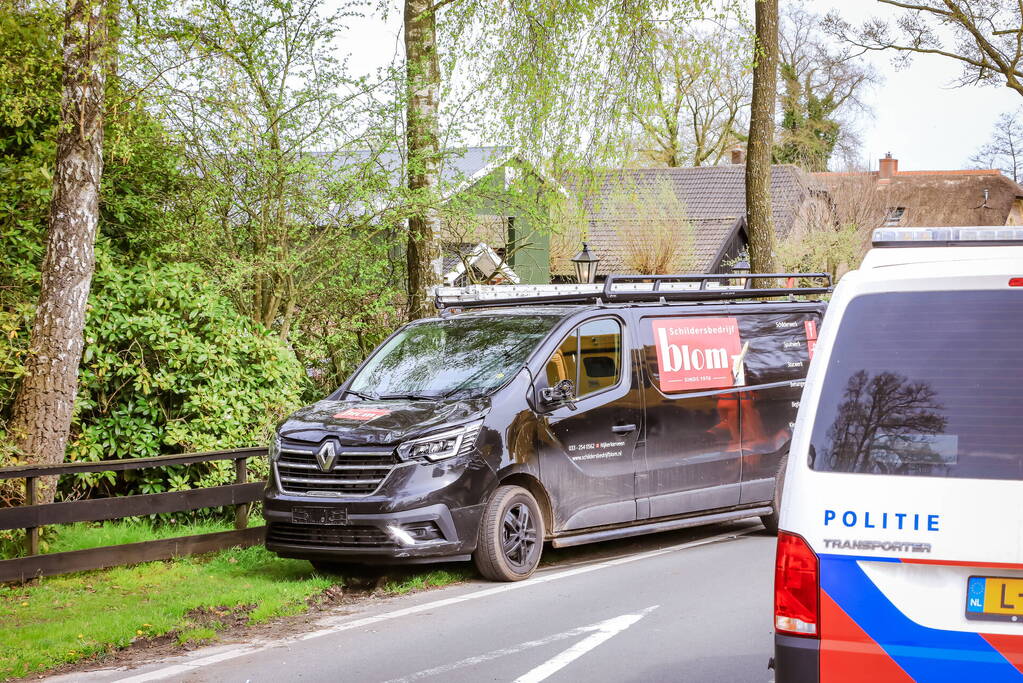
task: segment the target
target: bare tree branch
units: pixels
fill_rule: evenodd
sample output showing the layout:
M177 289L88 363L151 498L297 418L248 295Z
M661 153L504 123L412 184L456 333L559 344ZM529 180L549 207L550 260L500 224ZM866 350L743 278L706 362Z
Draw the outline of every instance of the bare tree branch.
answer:
M955 60L963 66L957 85L993 83L999 82L1023 95L1023 29L999 30L995 23L1023 26L1023 4L1018 0L924 0L913 3L896 0L878 0L878 2L902 9L902 14L894 22L875 18L855 28L832 12L825 25L830 33L851 45L869 51L890 51L903 57L903 61L915 54L932 54Z

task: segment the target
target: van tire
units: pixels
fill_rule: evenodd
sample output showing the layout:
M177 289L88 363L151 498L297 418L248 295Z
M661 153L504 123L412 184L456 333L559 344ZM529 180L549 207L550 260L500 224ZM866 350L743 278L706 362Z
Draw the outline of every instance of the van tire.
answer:
M481 521L476 551L472 554L475 566L484 577L496 581L517 581L525 579L532 575L538 565L542 551L544 533L543 518L536 500L527 489L517 486L505 485L497 488L485 507Z
M772 505L773 510L770 514L761 516L760 518L767 531L773 534L777 534L779 528L780 510L780 505L788 454L786 453L780 460L779 467L775 479L775 487Z

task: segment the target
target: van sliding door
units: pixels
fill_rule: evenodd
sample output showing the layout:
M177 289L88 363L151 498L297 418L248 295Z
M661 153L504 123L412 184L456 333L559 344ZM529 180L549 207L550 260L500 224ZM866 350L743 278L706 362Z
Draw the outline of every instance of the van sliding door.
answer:
M637 494L644 517L655 518L734 506L739 503L741 436L738 389L742 383L735 370L743 345L736 317L712 314L698 316L641 317L638 329L643 357L645 402L647 410L646 465L637 477Z

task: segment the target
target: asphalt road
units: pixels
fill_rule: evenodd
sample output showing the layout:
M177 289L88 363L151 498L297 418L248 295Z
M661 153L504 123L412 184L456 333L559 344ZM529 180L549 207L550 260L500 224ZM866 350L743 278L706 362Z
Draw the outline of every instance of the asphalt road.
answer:
M328 616L306 633L279 640L225 644L129 670L110 670L74 675L75 681L236 681L240 682L337 681L515 682L632 681L768 682L774 678L766 667L772 646L771 613L774 540L755 522L716 526L550 553L557 562L543 567L531 580L514 584L475 582L371 604L365 610Z

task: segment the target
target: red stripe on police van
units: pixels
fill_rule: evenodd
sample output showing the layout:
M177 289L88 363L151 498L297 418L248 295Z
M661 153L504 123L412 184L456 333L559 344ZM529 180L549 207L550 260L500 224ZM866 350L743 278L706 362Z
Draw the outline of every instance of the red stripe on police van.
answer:
M1023 570L1023 564L1019 563L1009 563L978 561L942 560L914 558L899 558L901 562L905 563L935 565L958 566ZM871 560L878 558L863 558Z
M820 683L858 683L866 680L875 681L912 683L913 679L825 592L820 590L821 612Z
M991 634L980 634L988 643L1023 674L1023 635Z

